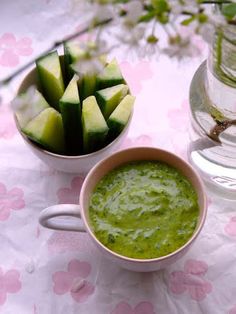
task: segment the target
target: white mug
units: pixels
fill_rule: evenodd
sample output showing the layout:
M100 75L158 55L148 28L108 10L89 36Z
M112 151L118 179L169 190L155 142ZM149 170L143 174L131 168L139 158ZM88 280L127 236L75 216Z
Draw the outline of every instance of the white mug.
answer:
M135 271L142 271L142 272L158 270L167 266L174 262L185 254L199 234L205 221L207 210L207 200L202 181L194 169L186 162L177 156L169 152L157 148L147 147L134 147L117 152L104 159L95 165L86 176L81 189L79 201L79 205L65 204L56 205L46 208L41 212L39 220L42 225L48 228L69 231L86 231L102 253L113 261L117 263L122 267ZM191 238L183 246L172 253L162 257L150 259L137 259L124 256L112 251L101 243L96 237L91 226L89 219L89 205L90 197L95 187L102 177L118 166L130 162L139 160L162 161L177 169L191 182L197 193L200 212L197 226Z

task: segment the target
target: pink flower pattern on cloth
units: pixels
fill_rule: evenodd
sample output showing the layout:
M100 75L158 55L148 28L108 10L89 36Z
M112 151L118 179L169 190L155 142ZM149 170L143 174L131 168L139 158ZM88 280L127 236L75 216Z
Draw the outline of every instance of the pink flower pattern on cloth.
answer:
M52 279L54 283L53 292L58 295L63 295L70 292L71 297L78 303L86 301L94 292L95 288L89 281L85 280L89 275L91 271L91 265L87 262L76 260L71 260L68 265L67 271L58 271L53 274Z
M153 75L153 71L151 70L151 66L150 62L146 61L142 61L135 64L132 64L126 61L120 63L120 65L122 73L126 80L128 84L132 94L135 95L141 91L142 89L143 81L150 79Z
M19 279L20 275L20 274L17 270L13 269L9 270L4 274L4 273L0 266L0 305L2 305L6 302L7 298L7 294L16 293L21 290L21 283Z
M9 139L10 139L17 133L17 129L14 121L13 114L7 107L6 105L0 107L0 138Z
M32 40L28 37L24 37L17 40L14 34L10 33L4 33L0 38L0 65L6 67L13 67L17 66L20 62L20 57L23 56L28 56L32 54L33 50L31 46L32 42Z
M188 100L184 100L181 105L181 107L176 109L176 108L171 109L168 113L168 117L170 125L170 127L178 131L182 132L186 132L188 128L189 122L189 105Z
M200 301L204 299L212 290L212 284L203 278L206 273L208 269L208 265L203 261L191 260L186 260L184 267L184 271L173 271L170 276L169 285L170 291L175 294L179 295L187 292L193 300Z
M25 204L24 198L24 193L22 189L15 187L8 191L7 192L6 186L2 183L0 183L0 220L3 221L8 219L10 215L11 210L18 210L24 208Z
M236 314L236 305L231 309L230 310L228 314Z
M112 314L155 314L153 305L152 304L152 303L145 301L141 302L139 302L136 306L132 307L131 305L126 302L121 302L117 304L115 308L111 313Z
M230 236L236 237L236 216L233 216L227 224L226 223L225 230L226 234L228 234Z
M123 143L122 146L122 148L126 148L136 146L152 146L153 142L152 138L149 135L143 134L136 138L130 139L132 138L126 138Z
M69 188L60 188L57 192L58 199L59 203L64 204L62 203L73 204L78 204L79 202L79 198L80 192L84 179L84 177L78 176L76 177L74 177L71 182L71 187Z

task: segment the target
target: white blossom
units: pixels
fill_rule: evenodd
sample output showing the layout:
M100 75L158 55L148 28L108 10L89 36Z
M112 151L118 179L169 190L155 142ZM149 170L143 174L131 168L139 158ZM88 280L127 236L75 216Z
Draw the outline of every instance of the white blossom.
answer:
M145 32L145 30L144 26L140 25L135 26L137 27L124 27L120 30L118 35L117 36L117 37L122 43L132 45L130 46L135 46L139 44L140 40L142 40L144 36Z
M162 52L170 57L175 57L180 60L186 57L192 57L197 56L201 54L201 49L190 39L183 39L178 43L170 45L162 50Z
M88 74L90 75L95 74L100 72L104 66L104 62L102 58L108 51L107 43L103 40L98 40L100 41L85 43L80 43L81 49L85 51L84 52L78 60L78 61L73 64L72 66L75 71L80 74Z
M194 14L198 13L199 5L197 1L195 0L187 0L183 2L182 2L175 0L169 0L168 2L171 8L171 13L175 16L180 16L183 11L190 12Z
M25 93L22 94L14 98L11 103L11 106L14 112L16 112L18 120L20 123L21 127L23 127L38 114L38 106L34 106L40 99L40 93L37 91L35 86L30 86Z
M17 111L17 112L26 110L27 108L28 107L29 107L29 111L27 112L31 112L30 111L33 106L31 106L29 105L36 102L39 100L39 96L36 92L36 87L34 86L30 86L25 93L22 94L14 98L11 103L11 108L12 106L13 111Z
M112 18L114 18L114 8L111 7L113 6L100 4L98 3L99 4L94 4L92 7L93 17L93 19L97 21L95 22L100 22L107 19Z
M131 26L135 26L143 12L143 6L141 1L133 0L126 4L125 8L126 14L123 20L124 25Z

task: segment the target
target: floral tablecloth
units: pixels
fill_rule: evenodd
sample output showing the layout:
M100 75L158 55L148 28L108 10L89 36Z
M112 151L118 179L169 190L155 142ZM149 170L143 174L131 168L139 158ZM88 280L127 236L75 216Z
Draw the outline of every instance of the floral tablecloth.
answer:
M183 258L171 266L161 271L150 273L135 273L122 269L106 260L95 248L86 234L47 230L38 225L38 216L41 210L50 205L60 203L78 203L79 193L84 177L62 173L49 168L32 154L17 132L9 105L6 101L0 108L0 300L0 314L60 314L64 313L97 314L199 314L236 314L236 204L208 193L209 205L206 223L197 241ZM189 139L188 135L189 121L188 89L193 73L206 56L206 46L197 38L199 50L203 53L192 59L179 61L162 56L148 60L119 57L119 61L124 74L136 99L134 115L128 136L123 143L123 147L142 145L160 147L174 152L186 159L186 152ZM42 1L24 8L24 1L12 2L1 4L0 51L0 76L3 77L46 47L44 39L45 33L50 26L40 24L40 17L51 21L53 15L60 16L60 10L56 10L56 1ZM54 28L48 36L48 41L65 30L63 25L58 25L58 33ZM41 33L29 28L30 16L35 25L40 25ZM26 11L24 23L16 9L21 6ZM76 14L70 16L72 29L77 27ZM10 96L14 96L15 86L10 86ZM82 289L77 289L82 278L84 282ZM38 12L39 6L44 7L44 13ZM63 9L67 8L62 0ZM70 9L73 11L73 0Z

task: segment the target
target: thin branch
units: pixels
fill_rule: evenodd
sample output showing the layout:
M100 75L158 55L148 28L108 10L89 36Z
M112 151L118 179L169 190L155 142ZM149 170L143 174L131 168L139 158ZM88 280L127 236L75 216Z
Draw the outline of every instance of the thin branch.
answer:
M18 69L9 76L6 78L2 80L0 80L0 88L5 85L9 83L10 81L29 67L34 64L36 60L42 57L48 53L52 50L57 48L62 45L66 42L74 39L86 33L90 30L90 26L89 26L73 34L66 37L62 40L60 41L56 41L51 47L40 54L34 59L30 61ZM111 22L114 19L110 18L100 22L96 22L93 26L95 28L105 25Z
M234 3L230 0L210 0L206 1L208 0L204 0L199 3L204 4L229 4Z

